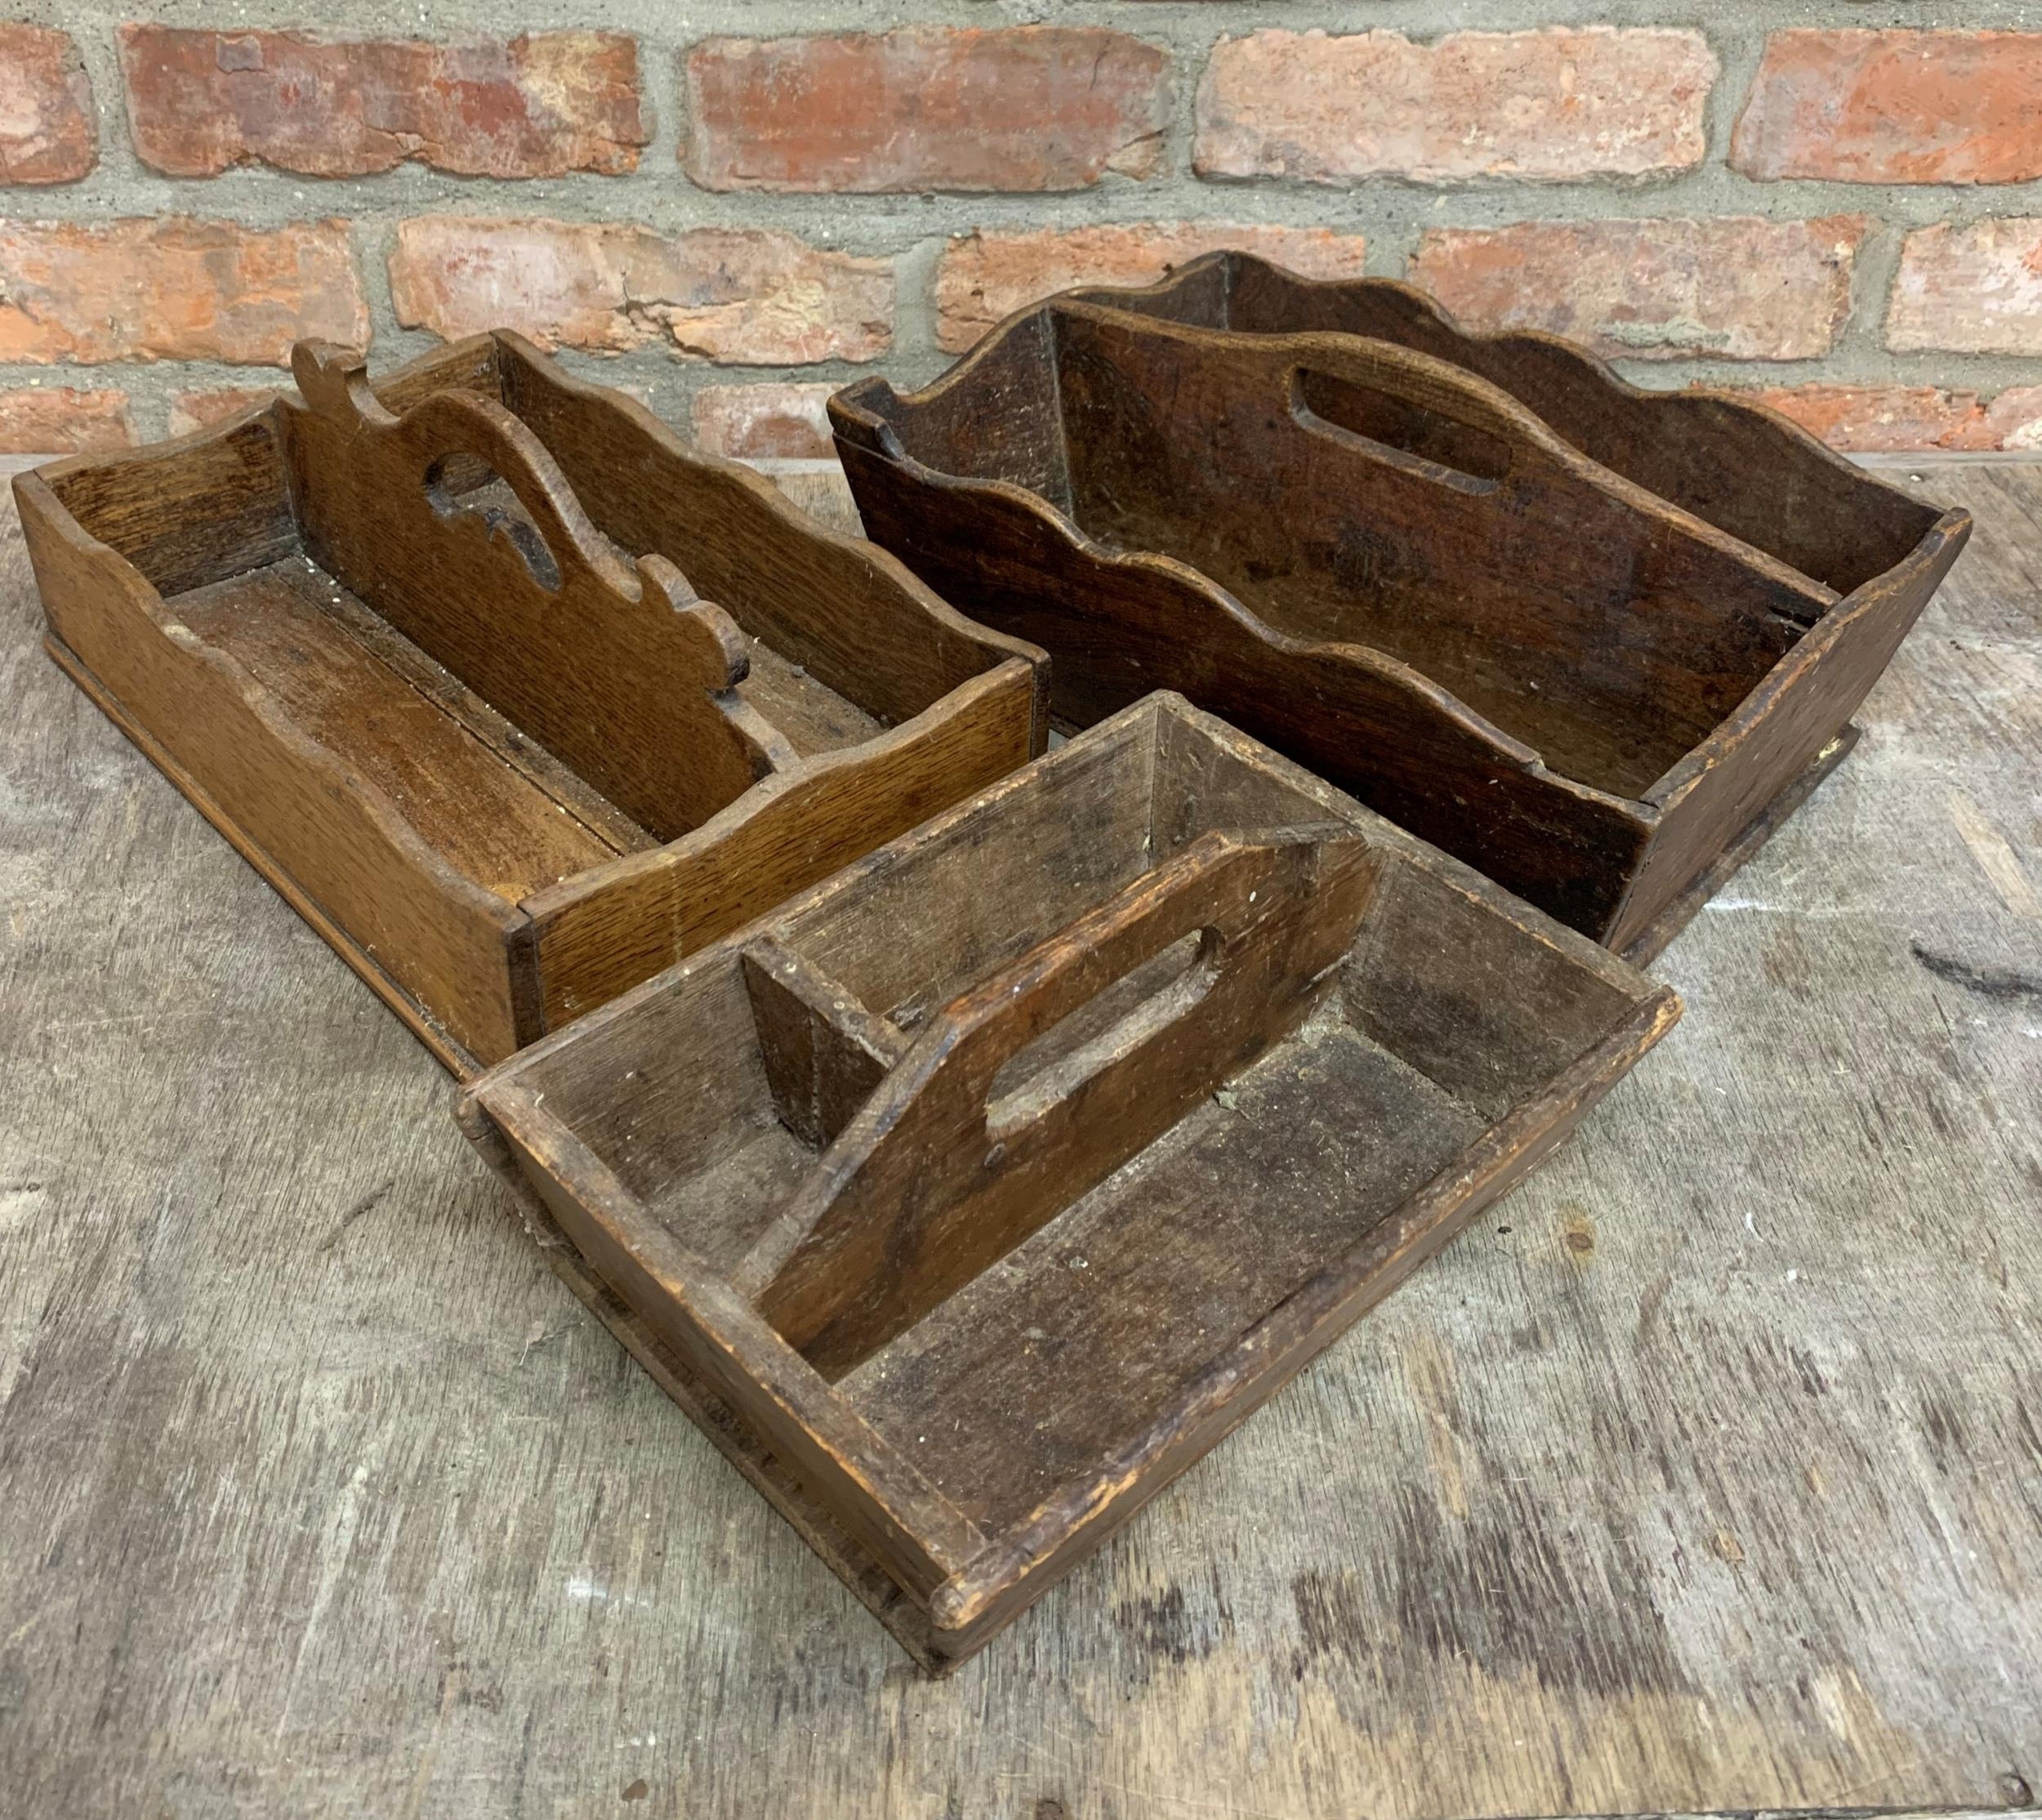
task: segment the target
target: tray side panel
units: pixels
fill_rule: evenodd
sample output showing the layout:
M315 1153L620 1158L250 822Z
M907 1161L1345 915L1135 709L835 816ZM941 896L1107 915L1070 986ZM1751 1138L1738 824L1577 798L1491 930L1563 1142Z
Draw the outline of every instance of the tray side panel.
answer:
M1650 832L1647 819L1614 799L1559 779L1507 744L1337 646L1313 650L1255 629L1190 571L1161 559L1112 559L1083 549L1039 506L1019 493L948 487L840 437L839 452L868 531L965 610L1053 652L1053 709L1065 721L1089 726L1155 689L1171 689L1304 765L1411 832L1472 864L1573 927L1599 938L1621 899Z
M1658 829L1604 940L1621 951L1635 941L1802 776L1815 766L1882 674L1961 551L1971 529L1967 513L1946 513L1907 560L1832 608L1785 658L1730 721L1653 791L1661 807Z
M25 536L51 627L128 720L145 729L176 764L172 781L195 785L212 813L238 830L237 845L259 851L471 1055L487 1061L511 1052L521 1040L508 957L524 918L444 867L407 827L363 796L350 774L288 720L245 673L162 613L151 590L119 556L81 535L47 488L32 474L16 481Z
M1811 764L1767 803L1766 806L1646 923L1629 938L1619 952L1630 965L1642 968L1649 966L1737 872L1754 857L1855 747L1861 734L1856 725L1848 725L1817 754Z
M267 416L258 414L171 443L118 454L78 456L34 471L51 508L129 563L161 594L176 594L282 558L296 550L298 538L274 430ZM27 521L26 497L17 482L16 493Z
M479 1072L479 1064L420 1002L366 951L215 802L185 769L108 692L82 661L52 632L42 640L49 656L110 720L386 1004L450 1074L465 1079Z
M525 900L534 928L545 1028L557 1028L781 903L805 887L1023 765L1041 748L1035 667L1016 658L961 686L933 708L880 739L813 762L767 783L699 830L657 853L628 858Z

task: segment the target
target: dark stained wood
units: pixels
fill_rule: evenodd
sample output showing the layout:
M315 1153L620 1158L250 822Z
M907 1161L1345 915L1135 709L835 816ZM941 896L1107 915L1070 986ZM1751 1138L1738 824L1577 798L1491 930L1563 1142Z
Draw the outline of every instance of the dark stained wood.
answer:
M1076 289L1067 297L1185 324L1259 335L1327 332L1369 337L1447 361L1487 381L1522 403L1563 439L1609 470L1843 595L1903 561L1923 532L1919 514L1903 509L1906 497L1830 451L1791 420L1745 397L1706 388L1655 391L1631 385L1598 355L1562 337L1538 330L1469 331L1418 288L1387 279L1312 280L1242 252L1221 252L1193 261L1151 288Z
M308 342L294 359L302 403L285 399L178 442L112 457L72 458L16 481L57 658L457 1073L501 1057L1028 759L1045 739L1037 651L965 622L885 554L807 519L747 470L689 450L628 399L570 380L517 337L499 335L442 350L372 386L357 356Z
M2042 755L2035 585L2042 571L2042 465L1936 462L1922 490L1977 515L1972 546L1860 712L1860 748L1663 958L1684 1018L1556 1153L979 1654L943 1679L920 1675L863 1601L906 1630L928 1621L635 1314L517 1206L453 1126L440 1069L354 975L52 665L11 502L0 500L0 1809L26 1815L390 1815L457 1820L827 1815L829 1820L1205 1820L2009 1809L2042 1782L2037 1330L2042 1327L2042 873L2034 836ZM1364 1138L1349 1161L1388 1173L1415 1166ZM1208 1196L1185 1223L1247 1216Z
M1769 414L1716 407L1666 412L1558 343L1465 337L1402 288L1307 285L1238 260L1214 259L1146 293L1081 292L1016 314L935 385L904 398L873 378L832 399L838 447L869 533L964 609L1053 653L1055 713L1084 726L1158 685L1180 690L1597 939L1641 959L1664 945L1727 850L1750 851L1789 795L1804 795L1841 755L1844 726L1964 544L1965 515L1937 512L1861 474ZM1777 501L1826 516L1826 556L1775 523ZM1674 462L1630 460L1644 422L1699 452ZM1730 474L1746 495L1772 494L1765 511L1725 506ZM1597 400L1621 429L1595 434Z
M1674 1021L1679 1000L1604 952L1176 697L1157 694L479 1078L462 1097L463 1126L528 1201L537 1231L562 1243L682 1364L683 1403L787 1467L769 1492L862 1591L876 1568L906 1601L875 1600L894 1633L929 1666L949 1666L979 1647L1275 1390L1472 1214L1528 1171Z

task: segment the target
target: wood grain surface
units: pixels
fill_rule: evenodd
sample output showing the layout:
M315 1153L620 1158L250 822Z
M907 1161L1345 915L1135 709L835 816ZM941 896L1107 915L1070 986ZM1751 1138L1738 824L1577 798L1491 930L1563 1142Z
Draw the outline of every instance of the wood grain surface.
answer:
M410 1034L47 661L11 508L0 553L0 1809L9 1814L1007 1817L1408 1817L2029 1805L2042 1780L2042 466L1924 467L1928 493L1974 511L1979 533L1862 713L1863 744L1657 963L1688 1015L1554 1159L978 1659L931 1683L550 1273L447 1113L451 1089Z

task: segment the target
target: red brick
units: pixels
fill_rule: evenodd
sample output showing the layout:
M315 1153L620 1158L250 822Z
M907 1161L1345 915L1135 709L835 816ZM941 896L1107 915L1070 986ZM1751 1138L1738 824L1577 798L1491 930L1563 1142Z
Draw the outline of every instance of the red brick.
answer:
M1705 106L1719 67L1705 39L1696 30L1591 27L1502 33L1458 32L1424 45L1389 30L1332 38L1322 31L1262 30L1216 45L1197 92L1195 163L1202 175L1233 177L1281 176L1336 185L1384 173L1434 183L1498 177L1554 180L1674 171L1699 165L1705 154Z
M712 38L693 47L684 65L690 129L683 158L689 176L704 188L792 192L1007 191L1071 190L1094 184L1108 170L1145 178L1158 166L1168 115L1169 61L1164 51L1119 32L1086 26L913 30L776 39Z
M1975 391L1925 386L1865 386L1813 383L1795 387L1763 389L1753 394L1761 402L1783 413L1839 450L1852 452L1896 452L1938 449L1998 451L2042 446L2042 387L2009 388L1987 404Z
M1986 423L1991 441L1984 445L1995 449L2031 451L2042 450L2042 386L2010 388L1999 394L1986 408Z
M100 452L132 446L137 441L127 395L123 390L27 387L0 391L0 454L51 454Z
M385 172L412 158L451 172L509 178L632 171L649 136L641 105L635 40L609 33L564 32L448 46L409 40L328 42L283 31L232 33L132 23L120 27L120 51L135 146L144 162L172 176L203 176L257 161L317 176Z
M2042 354L2042 217L2007 217L1964 225L1942 224L1915 230L1906 236L1888 310L1886 341L1895 350L1929 349L1982 353Z
M2042 177L2042 33L1799 29L1772 35L1735 132L1731 158L1733 167L1756 179L1808 178L1866 183L2009 183Z
M429 216L401 221L389 263L393 301L399 321L453 338L497 325L518 328L543 344L618 353L650 344L667 345L678 355L728 363L784 365L830 359L872 360L889 346L895 285L890 262L818 249L783 231L698 228L671 237L631 225Z
M1248 251L1309 276L1324 279L1359 275L1363 269L1364 238L1323 229L1197 221L1120 224L1060 231L977 232L951 239L939 269L936 288L939 344L949 351L966 350L1005 315L1051 292L1080 284L1144 285L1157 281L1174 268L1203 253L1223 248Z
M265 230L172 216L94 224L0 221L0 361L96 363L127 359L209 359L239 364L285 365L294 340L314 336L356 346L367 346L370 328L366 300L352 256L346 222L328 220Z
M252 406L266 403L278 395L275 388L234 388L180 391L172 395L168 416L168 434L177 437L222 422Z
M698 392L692 404L695 441L707 450L742 459L830 457L835 452L824 406L834 387L827 384L764 383L707 386Z
M1946 390L1931 386L1870 386L1813 383L1795 387L1762 389L1753 395L1758 400L1789 417L1835 448L1853 452L1898 450L1942 447L1983 419L1983 409L1976 392Z
M1410 264L1408 274L1472 328L1536 328L1582 341L1608 357L1792 359L1817 357L1828 351L1849 314L1852 263L1870 224L1861 216L1777 222L1751 217L1529 222L1495 230L1428 229Z
M25 24L0 24L0 182L27 185L55 184L75 180L88 172L96 162L97 139L91 91L72 38L62 31Z

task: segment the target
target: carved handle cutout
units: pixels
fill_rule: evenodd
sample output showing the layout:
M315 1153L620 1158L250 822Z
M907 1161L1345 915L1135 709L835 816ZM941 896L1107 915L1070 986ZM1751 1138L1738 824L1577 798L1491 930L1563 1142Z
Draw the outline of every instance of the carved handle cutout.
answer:
M1203 836L953 1001L935 1017L853 1117L786 1217L774 1254L785 1256L756 1300L762 1313L827 1376L840 1376L1022 1241L1166 1131L1200 1100L1297 1026L1350 943L1375 887L1371 856L1351 827L1331 825Z
M1207 925L1143 959L1132 956L1119 977L1101 982L1095 997L1075 1006L1006 1061L991 1085L985 1113L986 1138L992 1143L1006 1143L1079 1091L1112 1063L1140 1048L1193 1010L1213 988L1224 963L1224 941L1218 928Z
M506 542L520 556L534 581L550 593L559 593L563 584L560 567L542 532L509 484L493 468L482 467L480 479L456 490L449 478L469 479L475 471L471 458L452 452L432 461L423 476L424 492L436 515L446 521L466 515L479 520L489 538Z
M306 404L286 414L316 517L305 524L321 562L386 620L659 841L673 841L700 826L766 777L796 762L789 742L738 691L749 669L749 640L724 608L700 600L678 568L656 551L630 560L592 522L546 442L497 396L461 386L426 391L397 414L376 397L359 354L308 341L294 350L293 368Z
M1379 460L1466 493L1490 493L1509 473L1512 461L1511 445L1501 438L1435 407L1393 395L1377 386L1300 365L1290 374L1293 418L1303 427L1360 448Z

